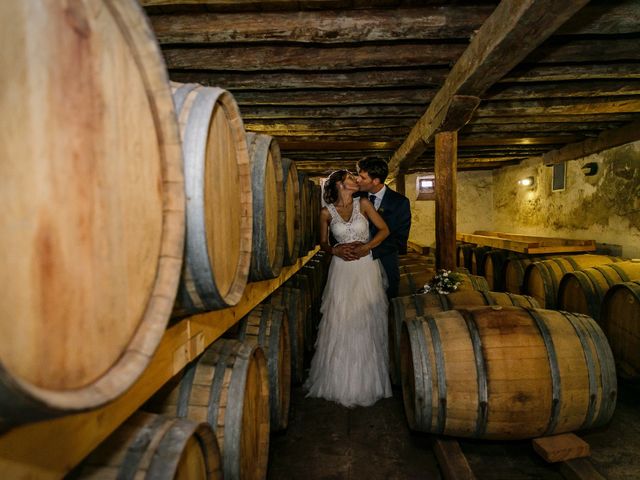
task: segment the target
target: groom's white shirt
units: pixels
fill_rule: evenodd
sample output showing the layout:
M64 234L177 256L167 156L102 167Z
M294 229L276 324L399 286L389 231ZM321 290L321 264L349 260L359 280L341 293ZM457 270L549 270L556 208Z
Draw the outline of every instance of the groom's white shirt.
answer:
M377 198L375 198L374 207L377 211L378 210L380 205L381 205L382 200L387 189L386 185L384 185L383 188L376 193L370 193L369 196L373 195Z

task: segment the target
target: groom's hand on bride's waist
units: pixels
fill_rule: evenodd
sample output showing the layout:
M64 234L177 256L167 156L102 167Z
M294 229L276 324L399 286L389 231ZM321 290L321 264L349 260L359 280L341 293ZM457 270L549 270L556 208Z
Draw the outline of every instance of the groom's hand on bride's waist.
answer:
M358 243L358 244L354 246L353 252L356 256L358 259L363 257L369 254L370 250L370 248L366 246L366 245L362 243Z
M357 250L363 244L360 242L354 242L352 243L340 244L333 247L333 254L341 258L346 261L356 260L360 257Z

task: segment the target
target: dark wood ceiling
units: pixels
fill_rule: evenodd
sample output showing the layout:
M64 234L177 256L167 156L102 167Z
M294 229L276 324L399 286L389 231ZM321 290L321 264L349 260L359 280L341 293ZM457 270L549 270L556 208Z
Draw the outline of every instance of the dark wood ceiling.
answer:
M352 168L358 157L379 156L408 172L433 169L434 149L430 136L409 162L401 147L442 87L475 35L500 2L488 1L311 0L307 1L142 0L163 50L172 80L218 86L230 90L238 102L247 130L276 136L284 155L294 159L301 170L317 176L339 167ZM540 40L523 59L478 91L480 102L469 109L471 119L459 130L458 169L497 168L534 156L553 155L558 149L622 131L633 136L635 122L640 121L640 0L594 0L578 10L545 40Z

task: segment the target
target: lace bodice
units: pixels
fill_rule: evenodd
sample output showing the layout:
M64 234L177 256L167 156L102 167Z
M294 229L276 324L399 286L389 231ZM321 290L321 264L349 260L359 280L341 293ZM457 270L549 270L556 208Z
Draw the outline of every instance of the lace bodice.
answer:
M331 215L331 219L330 228L333 235L339 243L348 243L357 241L366 243L369 239L369 224L367 219L360 211L360 198L354 198L353 203L353 208L351 217L348 222L344 220L337 211L333 204L328 204L327 207Z

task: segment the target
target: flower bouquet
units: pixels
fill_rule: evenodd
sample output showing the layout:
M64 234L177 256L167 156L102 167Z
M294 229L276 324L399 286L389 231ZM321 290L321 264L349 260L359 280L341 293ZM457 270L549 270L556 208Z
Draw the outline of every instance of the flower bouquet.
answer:
M418 293L426 293L433 292L441 294L448 294L456 290L461 282L461 275L449 270L441 269L436 274Z

